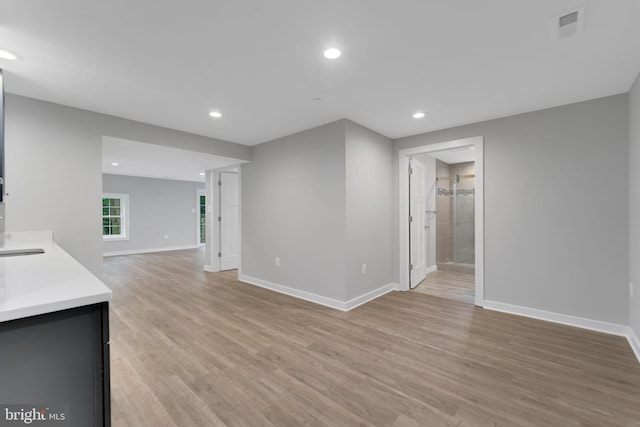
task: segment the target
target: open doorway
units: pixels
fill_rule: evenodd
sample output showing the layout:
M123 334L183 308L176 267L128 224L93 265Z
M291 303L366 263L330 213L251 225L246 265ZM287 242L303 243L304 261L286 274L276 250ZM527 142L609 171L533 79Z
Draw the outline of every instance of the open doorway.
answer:
M420 292L470 303L481 306L484 300L483 263L483 137L476 137L402 150L399 154L399 210L401 219L400 224L400 290L414 289Z
M199 246L204 246L206 243L206 197L204 188L200 188L196 190L196 208L198 216L197 223L196 221L197 242Z
M104 256L129 255L184 250L196 257L202 266L209 264L207 254L211 252L221 253L218 225L209 223L214 211L218 212L221 199L211 193L212 182L207 182L207 176L219 176L221 171L235 168L236 174L241 160L171 147L106 136L102 137L103 193L116 194L120 197L112 202L124 205L105 208L103 199L103 235L110 234L103 244ZM231 197L226 198L228 207L233 210L235 205L235 212L224 217L238 225L238 199L237 195L238 179ZM237 251L237 246L228 243L227 248ZM102 198L112 203L109 197ZM230 170L225 175L233 175Z
M410 247L412 268L410 272L411 288L418 292L468 303L475 304L475 160L474 145L412 156L410 160L410 204L411 208Z

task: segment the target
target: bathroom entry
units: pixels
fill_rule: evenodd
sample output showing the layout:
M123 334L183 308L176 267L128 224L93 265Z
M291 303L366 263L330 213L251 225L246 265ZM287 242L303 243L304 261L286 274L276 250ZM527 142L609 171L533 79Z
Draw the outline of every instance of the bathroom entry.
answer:
M410 158L409 194L410 214L409 234L410 248L410 288L419 292L466 302L474 304L475 241L475 153L471 147L464 147L454 149L415 155Z

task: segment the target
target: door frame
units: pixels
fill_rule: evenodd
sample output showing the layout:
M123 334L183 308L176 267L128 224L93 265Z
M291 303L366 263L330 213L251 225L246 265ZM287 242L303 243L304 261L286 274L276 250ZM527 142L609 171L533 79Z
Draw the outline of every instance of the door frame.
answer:
M399 150L398 166L399 212L398 220L399 226L399 290L406 291L410 290L409 275L409 187L409 157L418 154L425 154L452 149L471 146L475 146L475 272L475 305L484 307L484 158L483 147L484 139L482 135L468 138L460 139Z

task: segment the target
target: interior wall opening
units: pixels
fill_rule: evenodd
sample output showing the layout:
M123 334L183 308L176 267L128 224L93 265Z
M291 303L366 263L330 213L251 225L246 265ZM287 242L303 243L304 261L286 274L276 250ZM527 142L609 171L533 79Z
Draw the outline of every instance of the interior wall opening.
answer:
M469 146L438 152L415 155L410 159L412 175L410 179L410 197L412 209L411 236L411 288L418 292L469 303L475 303L475 147Z
M399 155L399 218L409 221L400 220L400 289L420 292L482 306L484 298L483 205L483 137L476 137L400 150Z
M103 230L120 232L121 228L111 227L114 222L127 220L127 230L116 238L103 239L103 256L128 255L180 250L189 250L205 270L212 271L239 268L239 165L244 161L199 152L106 136L102 137L103 193L117 193L127 197L127 215L111 219L114 209L108 208L109 217L105 217L103 205ZM225 182L223 187L217 182ZM218 221L223 216L224 222Z

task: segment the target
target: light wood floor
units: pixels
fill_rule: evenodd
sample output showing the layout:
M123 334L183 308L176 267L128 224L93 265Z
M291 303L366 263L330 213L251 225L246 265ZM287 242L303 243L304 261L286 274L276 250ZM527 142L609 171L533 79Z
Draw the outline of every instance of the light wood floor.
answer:
M112 416L114 426L435 426L640 426L640 366L624 338L484 310L464 303L415 292L392 292L347 314L235 281L235 272L213 274L201 271L202 253L197 250L105 258L105 282L115 291L111 309Z
M449 271L439 271L439 270L429 274L413 291L435 296L473 304L475 303L475 279L474 274Z

